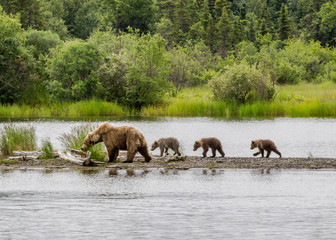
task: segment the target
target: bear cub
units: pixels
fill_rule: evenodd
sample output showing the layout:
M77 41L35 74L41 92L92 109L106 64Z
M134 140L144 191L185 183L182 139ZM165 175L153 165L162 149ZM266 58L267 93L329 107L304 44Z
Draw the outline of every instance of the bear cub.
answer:
M168 154L168 150L169 148L173 150L175 152L174 155L182 156L181 155L181 153L179 151L179 147L180 145L177 139L172 137L168 137L170 138L162 138L154 142L151 147L151 151L153 151L157 148L159 147L160 149L160 155L162 158L164 151L167 156Z
M202 147L203 149L203 157L206 157L207 152L210 147L212 150L212 157L215 157L216 155L216 149L224 158L225 154L223 151L221 142L216 138L203 138L194 142L194 147L193 151L195 151L199 148Z
M275 146L274 142L270 140L261 139L259 140L255 140L251 142L251 148L249 149L253 149L257 147L260 150L252 155L256 156L259 154L261 154L261 157L264 157L264 151L268 152L267 153L266 158L270 158L269 157L272 151L278 154L280 158L282 157L280 152L278 151L276 146Z

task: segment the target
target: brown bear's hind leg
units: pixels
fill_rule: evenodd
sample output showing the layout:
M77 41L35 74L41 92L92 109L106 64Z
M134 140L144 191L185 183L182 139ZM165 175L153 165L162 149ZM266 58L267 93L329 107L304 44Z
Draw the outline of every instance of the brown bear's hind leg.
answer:
M179 156L181 156L181 154L178 148L175 150L174 149L175 153L176 154Z
M166 147L165 150L165 154L168 155L169 155L168 151L168 147Z
M218 150L222 156L223 158L225 155L225 154L221 146Z
M124 162L123 160L123 163L132 163L135 155L136 153L136 151L132 150L128 150L127 153L127 158Z
M272 150L277 154L278 154L280 158L282 157L280 152L276 149Z
M152 159L148 152L147 147L141 147L143 148L139 148L139 150L138 150L140 154L144 157L146 162L150 162L151 158Z
M216 148L212 148L212 157L215 157L216 155Z
M270 154L271 154L271 150L268 150L267 153L266 158L269 158Z

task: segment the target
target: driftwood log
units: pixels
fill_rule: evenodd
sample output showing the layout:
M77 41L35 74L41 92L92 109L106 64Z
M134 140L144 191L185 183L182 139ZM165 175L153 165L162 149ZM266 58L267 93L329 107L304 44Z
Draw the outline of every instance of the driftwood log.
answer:
M58 151L59 158L64 159L62 160L70 161L79 165L88 166L93 166L97 164L97 163L91 160L91 152L89 151L85 152L78 150L74 149L70 149L66 151Z
M38 159L42 154L43 153L39 150L35 151L13 151L13 156L8 157L8 159L19 159L23 161L34 160Z

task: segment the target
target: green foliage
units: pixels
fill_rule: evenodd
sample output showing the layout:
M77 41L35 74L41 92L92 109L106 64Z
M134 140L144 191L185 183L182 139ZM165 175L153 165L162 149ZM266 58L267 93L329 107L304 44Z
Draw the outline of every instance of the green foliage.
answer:
M50 76L50 81L48 85L48 89L50 92L53 101L57 101L78 100L89 99L97 95L98 81L96 74L101 61L101 57L97 49L93 44L84 42L78 40L74 40L65 43L63 46L55 50L48 64L48 69Z
M49 159L53 158L53 152L54 150L52 144L50 140L50 138L44 138L46 139L42 139L42 149L41 149L43 154L42 155L43 158L48 159Z
M31 30L33 29L27 31L25 45L30 47L33 54L35 58L39 58L40 55L45 55L49 54L51 49L56 47L57 46L61 43L61 41L58 35L58 34L48 31Z
M86 123L81 125L73 127L70 131L69 133L63 133L59 139L63 147L67 149L81 149L85 137L86 137L89 132L91 132L99 126L96 124L88 123ZM106 157L106 153L104 144L102 143L98 143L87 150L91 152L91 158L96 160L101 161Z
M13 153L13 151L31 151L36 150L36 143L35 128L31 126L26 126L15 124L9 123L11 124L6 124L3 129L0 133L0 151L3 155L7 156Z
M24 96L27 91L33 91L38 81L38 77L35 70L35 61L26 49L23 47L24 37L22 33L21 26L18 19L7 15L2 10L0 5L0 103L11 103L19 101L22 101ZM34 102L36 95L31 95L29 99L24 99L25 100L29 100L30 104Z
M221 100L232 102L236 102L243 103L247 101L256 100L271 100L275 92L273 87L271 86L269 77L265 75L259 70L254 66L250 66L244 63L241 63L228 68L223 74L218 77L211 80L209 84L213 92L216 99Z
M287 40L290 35L290 22L288 14L288 9L286 5L282 4L280 12L279 25L279 36L280 40Z
M108 10L106 15L105 20L106 25L111 26L115 29L127 32L130 27L134 29L139 29L143 33L147 33L151 29L154 22L156 13L156 9L152 0L104 0L104 4Z

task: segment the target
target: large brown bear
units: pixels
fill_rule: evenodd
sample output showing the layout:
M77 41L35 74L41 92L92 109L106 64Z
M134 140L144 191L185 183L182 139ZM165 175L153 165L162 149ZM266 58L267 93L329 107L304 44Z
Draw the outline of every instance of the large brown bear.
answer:
M267 157L268 159L272 151L278 154L280 157L281 159L281 154L277 149L273 141L269 140L259 139L261 140L255 140L251 142L251 148L249 149L253 149L257 147L260 150L252 155L256 156L259 154L261 154L263 158L264 156L264 151L267 151L266 159Z
M198 141L195 141L193 150L195 151L200 147L204 148L203 149L203 157L206 157L207 152L210 147L212 150L212 157L215 157L216 155L216 151L217 149L224 158L225 154L222 149L222 145L220 141L216 138L203 138Z
M156 141L152 144L151 151L153 151L157 148L159 147L160 149L160 156L163 156L164 150L166 154L167 156L168 154L168 150L169 148L173 150L175 152L174 155L176 154L179 156L181 156L181 154L179 151L179 143L177 139L172 137L168 137L170 138L162 138Z
M107 123L103 123L96 129L88 134L85 138L82 147L82 151L93 145L100 142L104 142L108 153L109 163L115 161L119 153L119 150L127 150L127 159L123 163L128 163L133 162L134 157L137 151L144 157L146 162L150 162L151 158L148 151L147 143L143 135L137 130L133 127L128 126L114 127Z

